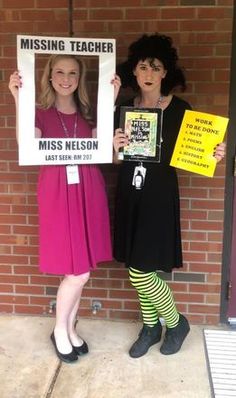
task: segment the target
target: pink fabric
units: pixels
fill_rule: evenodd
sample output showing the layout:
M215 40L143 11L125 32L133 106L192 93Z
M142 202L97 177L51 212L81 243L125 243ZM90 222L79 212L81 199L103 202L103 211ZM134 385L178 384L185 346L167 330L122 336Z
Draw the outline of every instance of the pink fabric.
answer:
M95 268L99 262L112 260L109 214L104 179L98 167L94 165L79 165L80 183L67 185L66 166L61 165L41 166L38 185L39 220L40 224L40 270L45 273L56 274L81 274ZM36 110L36 126L42 130L44 137L64 137L64 133L54 108L47 110ZM77 136L81 138L91 136L91 127L79 116L78 123ZM75 115L66 115L62 114L69 131L73 131Z

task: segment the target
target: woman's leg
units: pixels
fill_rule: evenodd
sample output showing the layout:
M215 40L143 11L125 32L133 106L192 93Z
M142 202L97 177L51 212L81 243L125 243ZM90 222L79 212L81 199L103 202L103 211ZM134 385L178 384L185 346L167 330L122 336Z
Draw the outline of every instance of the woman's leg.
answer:
M77 276L73 275L66 275L62 281L58 289L57 295L56 312L56 322L55 326L54 331L55 338L58 350L63 354L69 354L72 350L72 346L69 337L72 327L71 328L72 323L75 319L78 308L83 287L89 278L89 273L85 273Z
M169 355L177 352L181 348L182 344L190 329L188 321L183 315L178 313L175 304L172 293L166 282L159 278L156 272L152 272L146 273L130 268L130 279L132 284L137 290L139 294L143 294L150 302L165 321L167 327L164 341L160 349L162 354ZM143 316L146 316L143 311Z
M80 296L76 302L73 309L70 314L68 321L68 335L72 345L75 346L80 346L83 344L83 340L79 337L76 331L76 319L79 307L81 296L80 294Z
M141 310L143 321L144 324L149 326L152 327L156 325L158 321L159 317L157 311L155 307L150 301L146 295L140 292L137 292L141 309Z
M132 284L141 295L144 295L148 301L150 305L150 311L152 312L153 306L156 310L156 311L165 321L167 327L175 327L178 323L179 319L179 315L176 308L172 293L166 282L159 278L156 272L150 272L146 273L132 268L129 269L130 275L130 280ZM142 312L145 324L148 319L148 316L147 312ZM141 304L141 309L143 308Z
M137 289L137 285L143 284L143 273L139 271L129 267L129 275L131 283L137 290L138 295L144 324L139 334L138 338L131 347L129 351L129 355L133 358L137 358L143 356L149 349L153 345L159 342L161 338L162 332L162 328L161 324L159 320L158 312L156 308L145 293L141 289Z

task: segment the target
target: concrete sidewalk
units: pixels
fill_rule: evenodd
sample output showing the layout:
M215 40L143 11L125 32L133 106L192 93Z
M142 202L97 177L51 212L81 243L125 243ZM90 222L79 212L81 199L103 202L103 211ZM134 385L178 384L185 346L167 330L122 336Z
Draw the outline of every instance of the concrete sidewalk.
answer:
M140 323L81 319L78 326L80 334L88 343L90 351L88 355L79 358L78 362L74 364L68 364L60 363L56 356L49 337L54 324L54 318L0 315L0 398L167 398L211 398L211 393L209 383L204 350L202 326L193 326L180 352L171 356L164 356L160 354L159 349L160 344L154 345L144 357L137 359L130 358L127 353L130 346L136 338L140 327Z

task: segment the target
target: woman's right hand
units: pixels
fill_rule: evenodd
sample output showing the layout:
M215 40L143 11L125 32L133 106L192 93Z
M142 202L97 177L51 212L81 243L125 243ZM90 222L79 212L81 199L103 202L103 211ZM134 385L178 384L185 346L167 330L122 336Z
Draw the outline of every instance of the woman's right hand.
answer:
M20 76L18 71L15 71L14 73L10 75L9 84L8 86L14 98L16 103L17 103L18 99L19 88L22 86L21 76Z
M115 74L113 79L111 80L111 84L113 84L114 88L114 105L116 102L116 100L118 96L120 89L121 85L121 81L120 77L116 74Z
M119 128L115 130L115 134L113 140L113 144L115 153L118 153L120 148L122 148L127 145L129 144L129 140L127 134L125 134L121 128Z

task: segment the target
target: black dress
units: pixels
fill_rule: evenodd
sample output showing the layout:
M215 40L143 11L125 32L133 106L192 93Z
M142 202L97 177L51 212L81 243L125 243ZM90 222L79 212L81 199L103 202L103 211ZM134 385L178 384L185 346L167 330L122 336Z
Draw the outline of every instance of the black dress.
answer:
M114 225L114 256L117 261L124 262L127 267L132 267L145 272L160 270L170 273L173 268L178 268L182 266L182 251L181 242L180 219L179 193L177 176L175 168L169 165L184 113L186 109L191 109L190 104L174 95L168 107L163 112L163 117L161 159L161 163L156 163L146 162L142 164L147 168L144 186L141 190L136 190L132 183L134 168L140 163L135 161L123 161L120 166L116 196L115 218ZM129 106L133 106L133 100L123 105ZM118 119L119 108L116 117Z

